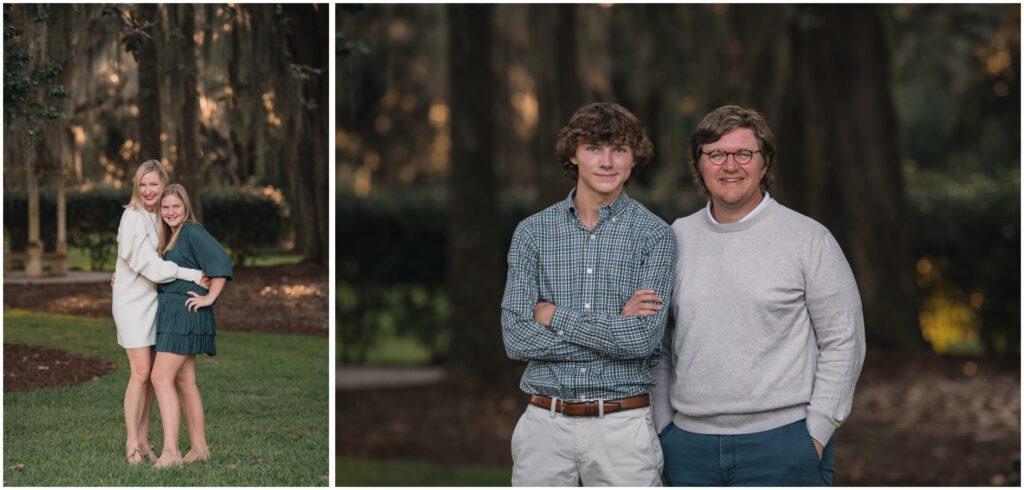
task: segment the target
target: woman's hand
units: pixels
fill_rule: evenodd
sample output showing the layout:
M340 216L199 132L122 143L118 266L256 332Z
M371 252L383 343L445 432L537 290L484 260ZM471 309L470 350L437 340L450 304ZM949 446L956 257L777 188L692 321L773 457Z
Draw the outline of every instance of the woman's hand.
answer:
M204 296L192 291L188 291L190 298L186 300L185 304L188 311L194 311L198 312L198 308L207 307L213 305L219 296L226 282L226 278L221 277L207 278L204 273L204 279L209 282L208 294Z
M199 308L210 306L215 302L215 298L209 295L201 296L197 293L193 291L188 291L188 294L193 297L186 300L185 304L188 311L194 311L198 312Z

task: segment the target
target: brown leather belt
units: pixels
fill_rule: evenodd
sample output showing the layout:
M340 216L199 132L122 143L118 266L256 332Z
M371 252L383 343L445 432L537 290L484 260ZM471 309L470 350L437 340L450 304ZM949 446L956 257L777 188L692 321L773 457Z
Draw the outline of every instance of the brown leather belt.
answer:
M602 414L598 400L579 402L564 402L560 399L556 401L555 412L561 413L568 416L581 417L596 417ZM603 414L645 407L650 405L649 393L636 396L603 401ZM552 399L546 396L538 395L532 395L528 403L546 410L551 410Z

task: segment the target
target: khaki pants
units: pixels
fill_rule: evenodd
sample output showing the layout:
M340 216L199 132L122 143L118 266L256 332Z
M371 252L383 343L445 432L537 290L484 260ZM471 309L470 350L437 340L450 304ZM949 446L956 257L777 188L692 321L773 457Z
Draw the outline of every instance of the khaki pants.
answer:
M512 486L629 486L661 486L663 455L653 423L650 407L621 411L599 417L573 417L551 412L530 404L519 420L512 437L513 474Z

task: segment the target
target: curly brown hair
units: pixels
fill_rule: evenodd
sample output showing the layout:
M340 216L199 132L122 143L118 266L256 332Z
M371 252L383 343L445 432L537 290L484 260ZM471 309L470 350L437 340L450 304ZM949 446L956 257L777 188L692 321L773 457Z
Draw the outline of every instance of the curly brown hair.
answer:
M637 172L647 165L653 156L653 145L648 137L647 130L637 117L619 104L601 102L586 105L577 110L572 116L568 124L559 131L555 151L556 156L563 168L564 175L575 183L578 179L578 168L570 159L574 157L579 144L605 144L629 146L632 150L634 159L633 174Z
M766 192L770 188L774 178L772 168L775 158L774 136L763 115L755 109L731 105L726 105L709 112L700 122L690 137L690 163L695 185L702 196L710 198L710 193L704 181L699 168L699 162L703 145L714 143L720 139L727 133L738 128L746 128L751 130L758 141L759 148L767 169L759 184L762 192Z

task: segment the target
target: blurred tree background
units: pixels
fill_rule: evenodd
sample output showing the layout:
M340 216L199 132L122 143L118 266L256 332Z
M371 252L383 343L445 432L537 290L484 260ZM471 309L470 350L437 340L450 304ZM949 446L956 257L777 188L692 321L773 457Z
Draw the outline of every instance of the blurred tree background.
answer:
M502 349L498 306L505 275L504 257L515 222L565 197L572 184L564 179L552 154L556 133L578 106L591 101L615 101L634 111L647 126L655 146L655 159L646 172L633 178L627 190L669 223L702 207L688 171L687 137L705 112L727 103L753 106L765 113L777 136L775 199L824 223L840 241L860 285L870 345L960 355L1020 359L1020 9L1018 5L901 5L838 7L807 5L504 5L471 7L428 5L337 6L337 251L339 360L343 363L432 362L487 380L514 372Z
M117 224L138 164L157 158L170 170L172 180L186 186L203 222L229 247L236 261L243 262L262 252L299 254L305 263L328 264L328 55L328 9L326 4L180 4L54 5L4 4L4 142L5 249L25 250L27 223L26 196L42 185L41 216L42 239L48 250L54 246L55 195L68 182L68 242L94 255L93 267L110 266Z

